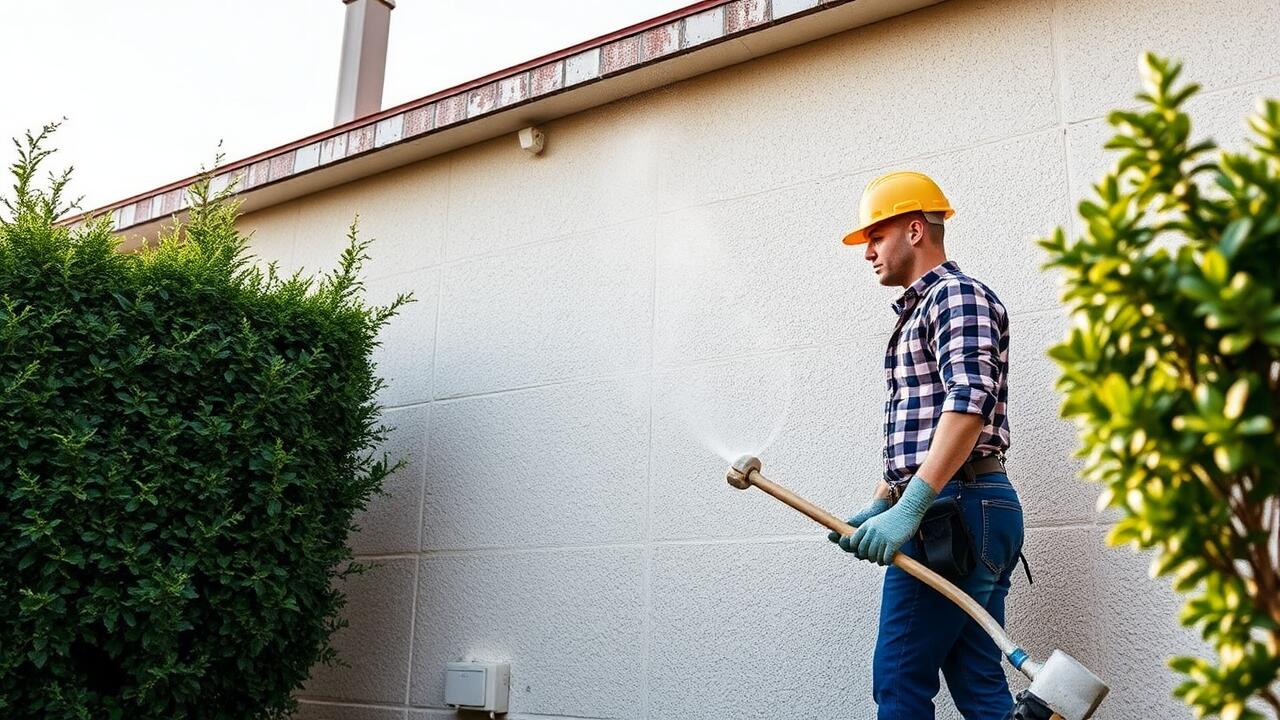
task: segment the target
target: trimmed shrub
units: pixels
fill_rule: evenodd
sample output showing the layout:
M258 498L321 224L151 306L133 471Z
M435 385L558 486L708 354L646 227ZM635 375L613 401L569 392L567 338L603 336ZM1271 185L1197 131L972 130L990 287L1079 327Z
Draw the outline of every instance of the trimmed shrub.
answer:
M352 234L338 269L315 280L254 267L236 227L237 205L224 193L211 195L207 178L192 191L189 218L141 253L121 253L105 218L71 229L58 225L67 173L38 190L34 180L51 126L19 147L14 194L0 223L0 633L0 716L8 718L277 718L287 714L313 663L334 660L329 640L344 601L336 580L354 570L346 540L354 518L393 467L373 451L386 435L373 397L381 385L370 362L376 334L408 296L380 308L363 304L358 273L367 245Z
M1280 442L1274 422L1280 410L1280 103L1266 99L1248 122L1256 134L1248 151L1210 154L1212 142L1191 143L1191 118L1180 107L1198 88L1178 81L1180 65L1149 54L1143 57L1142 109L1112 112L1109 119L1119 132L1106 146L1121 151L1116 166L1095 186L1096 196L1079 204L1084 235L1068 243L1061 229L1043 244L1066 279L1066 299L1077 320L1069 338L1049 351L1062 369L1063 415L1077 420L1088 478L1104 486L1099 505L1116 508L1123 514L1110 533L1109 542L1156 550L1151 574L1172 576L1174 589L1188 596L1180 617L1183 624L1199 628L1218 658L1178 657L1170 665L1188 677L1175 691L1200 716L1215 715L1227 720L1264 717L1255 707L1264 703L1280 717L1280 554Z

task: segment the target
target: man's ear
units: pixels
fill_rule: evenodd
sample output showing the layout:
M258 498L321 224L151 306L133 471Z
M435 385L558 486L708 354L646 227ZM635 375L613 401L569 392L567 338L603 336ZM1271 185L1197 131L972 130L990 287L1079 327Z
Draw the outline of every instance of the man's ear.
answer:
M927 237L926 229L924 226L924 221L918 218L914 218L909 221L907 226L907 230L909 234L909 241L913 246L917 246L924 242Z

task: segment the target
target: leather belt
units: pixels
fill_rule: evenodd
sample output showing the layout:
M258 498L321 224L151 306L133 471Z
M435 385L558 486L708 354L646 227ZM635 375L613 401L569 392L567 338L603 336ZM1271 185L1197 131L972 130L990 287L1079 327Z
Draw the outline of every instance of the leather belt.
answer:
M999 453L968 460L949 480L957 480L962 483L972 483L978 475L997 472L1006 473L1003 454ZM889 486L891 499L896 502L901 495L904 485L893 481L887 472L884 477Z
M956 473L952 479L958 479L964 482L973 482L977 475L992 473L1006 473L1003 459L998 453L968 460Z

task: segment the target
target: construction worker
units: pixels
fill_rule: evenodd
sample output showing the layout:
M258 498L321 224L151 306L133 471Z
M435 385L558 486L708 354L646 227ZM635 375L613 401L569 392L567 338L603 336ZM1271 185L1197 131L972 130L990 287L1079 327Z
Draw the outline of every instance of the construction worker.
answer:
M861 197L859 225L842 240L847 245L865 244L864 255L882 285L905 288L892 307L899 317L885 354L884 473L867 504L847 521L858 529L850 536L829 535L829 539L860 558L888 566L899 551L941 572L979 602L1002 625L1010 577L1023 544L1023 516L1019 499L1004 470L1003 459L1010 440L1006 413L1009 334L1008 313L993 291L948 260L944 242L944 221L955 213L936 182L917 172L893 172L871 181ZM894 566L885 572L873 669L873 695L880 720L926 720L933 717L940 670L965 720L1003 720L1013 707L997 646L964 611L931 588ZM954 517L929 510L943 511L947 504Z

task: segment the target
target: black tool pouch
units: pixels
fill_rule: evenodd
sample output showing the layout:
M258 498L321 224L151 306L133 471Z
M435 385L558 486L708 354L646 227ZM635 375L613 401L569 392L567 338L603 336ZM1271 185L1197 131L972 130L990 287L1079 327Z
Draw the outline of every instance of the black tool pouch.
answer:
M949 580L955 581L964 578L974 569L976 552L973 539L967 528L962 512L956 497L944 497L935 501L924 515L918 531L920 546L923 552L925 565Z

